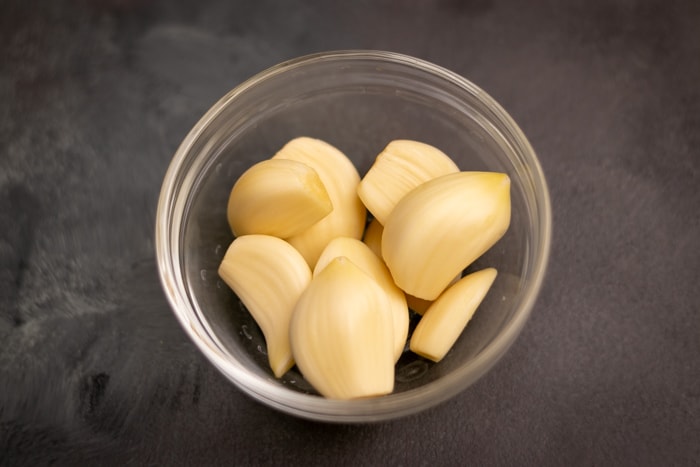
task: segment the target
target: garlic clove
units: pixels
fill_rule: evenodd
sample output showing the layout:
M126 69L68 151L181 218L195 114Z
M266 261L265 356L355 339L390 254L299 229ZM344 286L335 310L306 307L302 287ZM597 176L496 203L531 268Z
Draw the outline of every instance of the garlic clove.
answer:
M292 236L308 228L326 216L334 209L325 187L315 170L302 162L283 159L270 159L255 164L241 175L234 185L229 198L227 213L229 223L235 236L254 234L265 234L283 238Z
M334 399L352 399L383 395L392 392L394 381L393 322L388 307L386 295L371 277L345 257L339 257L334 259L315 276L296 304L290 327L290 337L293 354L298 367L303 375L322 396Z
M454 277L496 243L505 234L510 222L510 180L506 174L490 172L459 172L438 177L415 188L398 203L387 220L382 237L382 256L396 284L408 294L427 300L434 300L447 286Z
M465 276L449 288L435 300L422 317L412 335L409 346L411 351L417 354L436 362L442 360L461 334L491 287L497 275L496 269L488 268Z
M292 313L298 299L311 281L311 272L305 260L296 249L283 240L273 236L261 235L238 236L229 247L219 268L219 275L236 294L249 311L264 334L270 366L276 377L280 377L294 365L289 339L289 325Z

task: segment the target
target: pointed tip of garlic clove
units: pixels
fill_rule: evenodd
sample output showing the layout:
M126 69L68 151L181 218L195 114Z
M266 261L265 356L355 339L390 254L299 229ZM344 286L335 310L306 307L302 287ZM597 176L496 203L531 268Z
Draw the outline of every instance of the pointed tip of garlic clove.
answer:
M399 359L405 347L409 328L409 315L407 302L405 294L395 284L388 269L382 260L374 254L368 246L360 240L348 237L338 237L330 242L324 250L319 259L313 272L313 276L317 276L334 258L345 257L373 279L381 288L388 298L388 306L394 320L394 336L395 362Z
M287 373L294 365L294 361L291 354L291 348L288 354L283 348L278 356L271 353L274 349L278 349L280 347L273 347L268 349L268 357L269 363L275 377L279 379Z

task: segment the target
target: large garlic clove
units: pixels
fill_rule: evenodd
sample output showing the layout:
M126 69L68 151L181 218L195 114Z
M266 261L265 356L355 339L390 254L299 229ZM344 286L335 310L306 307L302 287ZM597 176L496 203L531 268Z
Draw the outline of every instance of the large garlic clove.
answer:
M365 230L363 238L363 242L374 252L377 257L382 258L381 249L381 240L383 229L383 227L376 218L370 221Z
M488 268L465 276L450 287L434 301L422 317L412 335L410 343L410 350L417 354L436 362L441 360L451 348L463 331L495 280L497 273L495 268Z
M301 137L290 140L272 159L289 159L304 163L315 169L327 191L333 205L333 211L328 215L307 229L286 239L292 245L303 255L310 267L314 266L323 249L334 237L343 236L361 238L365 226L366 216L366 209L357 195L357 189L360 179L358 172L351 161L338 149L323 141L306 137Z
M265 234L284 238L292 236L308 228L326 216L334 209L326 189L315 170L302 162L285 159L270 159L255 164L241 175L234 185L229 198L227 213L229 223L235 236L254 234Z
M394 325L394 360L398 361L406 345L409 326L409 314L405 295L394 283L390 273L381 259L374 254L366 244L359 240L348 237L338 237L330 242L324 250L319 259L313 272L315 278L332 260L338 257L345 257L373 279L382 289L388 298L388 302Z
M458 172L459 168L448 156L438 149L425 143L408 140L396 140L389 143L386 147L377 157L374 163L360 183L357 190L359 196L367 208L381 224L385 223L390 213L401 198L414 188L427 181L442 175Z
M321 395L334 399L353 399L388 394L393 390L394 378L393 323L386 295L373 279L345 257L334 258L320 273L314 277L296 305L290 327L290 337L294 358L302 374Z
M276 237L264 235L247 235L236 238L228 249L219 268L219 275L236 294L247 308L261 329L265 337L269 362L275 376L279 378L294 365L289 339L289 323L295 305L302 293L311 281L311 272L305 260L296 249L283 240Z
M510 222L510 180L506 174L490 172L461 172L435 178L415 188L398 203L387 220L382 237L382 255L397 285L408 294L427 300L433 300L444 290L452 279L499 240L507 230Z

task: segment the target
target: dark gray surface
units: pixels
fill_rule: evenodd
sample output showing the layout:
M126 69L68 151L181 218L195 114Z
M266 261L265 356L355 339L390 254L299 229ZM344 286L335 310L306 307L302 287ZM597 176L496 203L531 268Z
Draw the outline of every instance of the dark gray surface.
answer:
M335 2L80 0L41 1L3 0L0 9L0 464L24 465L92 463L150 465L293 464L394 465L700 465L700 325L696 284L700 271L700 7L697 1L540 2L490 1ZM341 48L373 48L404 52L452 69L483 87L513 115L536 148L549 181L554 213L553 249L548 278L530 322L510 352L496 368L473 387L447 403L418 415L385 424L357 426L322 425L281 415L244 397L199 355L173 317L160 290L153 259L153 227L157 194L170 157L191 126L218 97L252 74L285 59L316 51Z

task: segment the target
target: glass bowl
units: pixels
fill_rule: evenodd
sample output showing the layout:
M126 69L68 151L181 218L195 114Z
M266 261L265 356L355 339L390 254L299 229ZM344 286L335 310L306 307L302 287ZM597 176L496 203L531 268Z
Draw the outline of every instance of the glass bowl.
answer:
M199 349L227 378L254 399L289 414L315 420L339 422L365 422L391 419L426 409L448 399L471 385L494 365L515 340L531 312L544 277L550 247L551 211L545 179L532 147L510 116L486 93L462 77L440 67L409 56L379 51L338 51L307 56L279 64L247 80L219 100L190 131L175 154L164 179L157 212L156 250L162 284L177 318ZM413 139L436 146L452 157L462 170L484 170L506 172L511 178L512 218L508 233L469 269L494 266L500 275L461 337L441 363L431 363L406 350L396 366L394 393L386 396L350 401L327 400L316 394L295 367L281 379L275 379L268 366L263 334L234 294L218 277L217 268L233 237L226 221L227 198L235 180L252 164L270 157L290 139L303 135L322 139L339 148L353 161L362 177L385 144L395 139Z

